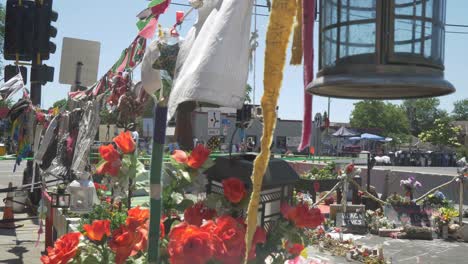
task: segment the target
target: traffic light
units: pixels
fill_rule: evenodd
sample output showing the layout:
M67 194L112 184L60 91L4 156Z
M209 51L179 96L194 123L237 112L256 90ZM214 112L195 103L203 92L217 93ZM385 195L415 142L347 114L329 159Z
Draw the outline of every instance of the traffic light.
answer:
M8 0L6 5L5 28L4 48L3 52L5 60L15 60L17 59L16 55L19 54L18 59L22 61L28 61L32 59L34 50L34 37L36 17L35 16L36 5L34 2L28 1Z
M56 22L58 18L58 13L52 10L53 0L43 0L41 5L41 1L36 1L37 5L36 22L37 27L35 31L35 40L37 47L37 51L41 56L41 60L48 60L50 56L50 53L55 53L56 49L55 43L51 42L50 39L56 37L57 33L57 29L51 25L52 22Z
M37 82L43 85L44 85L48 82L53 82L54 76L54 68L46 65L33 65L31 68L31 76L30 80L32 84L33 83Z
M23 66L10 65L6 65L4 71L4 77L5 81L7 81L18 74L18 70L20 71L23 79L23 83L26 84L27 84L27 68Z

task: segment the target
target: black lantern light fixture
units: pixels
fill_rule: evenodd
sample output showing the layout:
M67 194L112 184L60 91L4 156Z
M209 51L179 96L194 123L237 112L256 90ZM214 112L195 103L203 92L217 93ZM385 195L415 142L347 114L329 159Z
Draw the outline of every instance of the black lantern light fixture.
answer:
M257 222L268 231L274 222L281 217L280 206L283 202L291 203L292 201L295 184L299 180L299 176L286 161L279 159L272 158L269 163L263 181L260 199L259 212ZM257 155L233 155L231 158L227 157L218 157L215 162L215 165L206 171L208 180L207 193L212 193L223 194L222 180L232 177L238 178L246 184L248 190L252 190L251 176L253 168L253 162Z
M397 99L439 96L452 93L456 90L451 83L444 79L444 61L446 0L320 0L320 24L319 65L320 69L315 80L307 86L307 90L314 94L325 96L343 98L376 99Z
M51 207L54 208L59 208L68 209L70 206L70 194L66 192L65 186L61 185L60 184L55 192L50 192L48 193L51 198Z

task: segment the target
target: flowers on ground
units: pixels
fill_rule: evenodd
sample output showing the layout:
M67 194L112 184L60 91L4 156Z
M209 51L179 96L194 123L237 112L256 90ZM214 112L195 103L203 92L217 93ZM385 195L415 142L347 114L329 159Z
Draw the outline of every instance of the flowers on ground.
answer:
M291 243L288 241L286 241L285 246L285 247L290 254L294 256L299 256L304 249L305 248L304 245L297 243Z
M73 233L69 233L63 236L56 241L53 248L49 247L47 249L47 255L41 257L42 263L47 264L66 264L70 260L74 258L77 252L78 247L80 239L82 235L78 231Z
M246 194L246 190L244 182L236 178L231 177L231 178L222 181L224 195L230 202L234 203L238 203L245 198Z

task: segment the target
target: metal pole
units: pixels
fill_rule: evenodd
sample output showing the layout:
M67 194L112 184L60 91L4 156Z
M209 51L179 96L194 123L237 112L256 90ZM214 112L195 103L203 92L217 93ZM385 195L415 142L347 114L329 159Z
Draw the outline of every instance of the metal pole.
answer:
M371 170L371 161L370 157L371 155L369 151L367 154L367 191L370 192L370 188L371 180L370 182Z
M80 61L79 60L76 64L76 69L75 84L74 91L81 90L81 79L82 67L84 64Z
M36 106L41 104L41 85L40 81L35 80L37 81L31 81L31 100L33 105ZM32 68L35 68L41 65L42 63L41 58L39 53L35 53L35 57L37 58L33 58L32 63Z
M463 223L463 213L464 195L464 174L462 174L460 175L459 192L459 225L461 226Z
M153 144L150 175L150 215L148 255L148 264L157 264L159 260L159 247L160 223L162 207L162 203L161 199L162 195L162 170L164 151L167 117L167 106L162 106L156 104L154 116Z

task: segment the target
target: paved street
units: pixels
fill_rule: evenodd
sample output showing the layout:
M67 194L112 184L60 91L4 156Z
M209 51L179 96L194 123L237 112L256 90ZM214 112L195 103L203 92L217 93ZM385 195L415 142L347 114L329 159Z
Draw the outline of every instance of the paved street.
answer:
M453 167L411 167L389 166L375 166L374 169L384 170L388 170L406 172L414 172L426 174L442 175L455 176L457 175L457 168Z
M16 224L24 224L24 226L16 229L0 229L0 263L17 264L23 263L30 264L40 263L39 259L42 251L44 250L44 239L42 235L41 240L37 247L35 245L37 238L37 233L39 226L37 220L33 220L17 222ZM20 166L15 173L12 172L14 163L13 161L0 161L0 188L4 188L8 187L8 183L11 181L15 187L22 183L22 175L25 167L25 163ZM0 193L1 205L1 211L0 216L3 217L3 210L4 204L2 199L6 197L6 193ZM28 217L28 214L15 214L15 218L23 218Z

